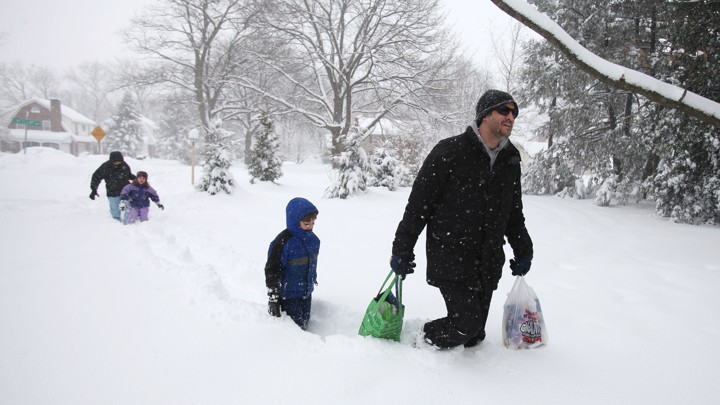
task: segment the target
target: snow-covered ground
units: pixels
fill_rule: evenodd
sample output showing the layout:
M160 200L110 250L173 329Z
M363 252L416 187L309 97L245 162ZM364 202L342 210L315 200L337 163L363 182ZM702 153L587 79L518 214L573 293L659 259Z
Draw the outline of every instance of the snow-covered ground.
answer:
M501 343L501 307L513 281L508 269L494 298L485 341L477 348L440 351L412 348L409 337L424 321L444 315L440 293L424 283L424 237L416 249L419 271L407 278L403 291L407 310L401 343L359 337L357 333L364 310L386 275L394 230L402 214L409 188L393 193L378 188L348 200L322 199L330 171L318 163L286 164L279 184L250 184L242 166L233 169L239 185L234 196L212 196L192 190L189 168L172 161L127 159L133 170L145 170L167 209L161 212L153 206L149 222L125 227L109 218L103 183L99 200L88 200L90 175L106 156L73 157L47 148L30 148L28 154L0 155L0 404L441 404L712 404L720 395L716 374L720 360L720 324L714 315L720 306L720 227L680 225L656 216L650 204L598 209L591 201L525 196L525 212L537 254L527 280L540 297L549 334L549 345L526 351L507 350ZM308 197L321 210L315 229L322 242L310 330L302 332L286 317L278 319L267 316L263 269L268 243L284 226L284 205L294 196Z

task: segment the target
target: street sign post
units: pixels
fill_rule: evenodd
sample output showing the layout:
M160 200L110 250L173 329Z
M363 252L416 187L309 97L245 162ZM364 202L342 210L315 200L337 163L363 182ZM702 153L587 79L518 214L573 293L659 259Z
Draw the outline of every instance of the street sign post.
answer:
M189 131L189 138L190 138L192 142L192 146L191 171L191 184L194 185L195 169L194 171L195 165L195 142L199 137L199 131L194 128Z
M27 151L27 127L30 126L40 126L41 122L40 121L32 120L25 119L17 117L13 117L12 122L16 124L20 124L25 125L25 134L23 145L23 151L25 155ZM26 112L26 116L30 115L28 114L30 113Z
M12 117L12 122L16 124L20 124L28 126L40 126L42 121L24 119L16 117Z
M106 136L106 132L99 126L97 126L91 131L91 135L97 140L98 144L98 153L102 153L100 142Z

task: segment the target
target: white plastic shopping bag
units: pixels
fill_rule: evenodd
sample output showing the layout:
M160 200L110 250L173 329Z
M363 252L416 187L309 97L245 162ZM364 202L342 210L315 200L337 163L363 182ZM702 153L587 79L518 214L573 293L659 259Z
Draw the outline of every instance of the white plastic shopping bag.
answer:
M526 282L524 276L517 276L514 284L508 296L504 306L503 325L503 342L506 347L512 349L523 349L534 348L546 343L548 338L543 315L540 303L534 291Z

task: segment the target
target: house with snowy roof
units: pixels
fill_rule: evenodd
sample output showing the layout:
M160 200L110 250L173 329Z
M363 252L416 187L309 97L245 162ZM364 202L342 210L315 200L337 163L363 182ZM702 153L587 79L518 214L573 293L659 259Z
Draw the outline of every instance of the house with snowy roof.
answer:
M100 153L98 141L90 134L97 125L94 121L69 107L62 105L59 99L49 99L33 98L1 114L0 118L5 125L0 131L0 152L20 152L24 147L41 146L54 148L77 156L83 153Z
M388 138L400 135L401 131L395 123L389 119L383 118L369 128L370 125L373 120L369 118L359 118L356 123L361 127L368 128L367 135L364 139L361 145L365 151L369 154L373 153L374 148L383 141L388 139Z

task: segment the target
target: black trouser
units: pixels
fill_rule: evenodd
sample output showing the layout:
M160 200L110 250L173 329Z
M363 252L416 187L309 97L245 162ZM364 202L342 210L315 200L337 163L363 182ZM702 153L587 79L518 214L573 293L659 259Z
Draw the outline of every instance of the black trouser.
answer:
M445 301L448 315L425 324L423 328L426 340L437 347L448 348L464 344L470 347L485 338L485 328L493 291L487 293L475 290L452 288L439 288Z

